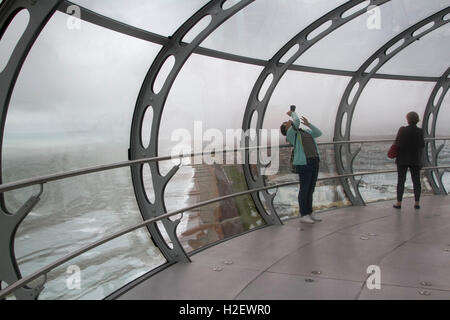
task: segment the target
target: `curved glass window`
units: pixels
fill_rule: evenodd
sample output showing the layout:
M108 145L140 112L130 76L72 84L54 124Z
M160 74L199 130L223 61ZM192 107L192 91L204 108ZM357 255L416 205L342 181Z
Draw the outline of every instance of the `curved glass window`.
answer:
M20 73L7 115L2 158L2 176L4 183L103 164L107 164L127 159L131 121L136 99L147 70L160 47L83 22L80 29L69 29L66 24L67 16L56 12L35 43ZM15 240L15 248L19 266L23 275L27 275L69 253L123 228L143 221L135 199L129 167L45 184L41 200L19 227ZM50 273L40 299L102 299L132 280L166 262L145 229L141 229L89 252ZM17 211L37 187L5 193L6 207L12 212ZM69 265L77 265L80 269L83 283L80 290L67 290L65 282Z
M351 134L352 138L372 137L375 138L394 138L397 132L399 127L407 125L406 120L406 114L410 111L416 111L422 117L430 95L436 83L417 82L415 81L401 81L372 79L365 88L359 99L354 113ZM417 125L421 126L422 122Z
M259 0L252 3L229 19L204 41L201 45L205 47L230 53L240 55L261 59L269 59L285 44L304 28L329 11L342 4L347 1L341 0L316 1L312 6L311 0L280 0L276 1L268 0Z
M296 61L296 64L326 68L356 71L362 64L367 59L383 45L404 30L425 18L441 10L450 4L450 0L411 1L405 0L399 0L397 1L390 1L375 9L371 10L349 22L326 37L310 49Z
M416 76L429 76L440 77L444 71L448 68L450 59L450 25L448 24L435 30L421 38L420 40L413 43L395 56L378 71L379 73L411 75Z
M66 24L67 15L57 12L44 29L31 51L21 71L14 90L8 112L5 131L3 161L8 162L9 151L26 153L33 149L37 151L47 149L63 153L75 149L79 146L86 146L83 156L83 161L60 167L50 163L41 163L47 168L39 170L39 174L47 174L101 164L106 160L111 163L127 159L131 121L137 97L146 73L160 46L120 34L83 21L80 29L67 29ZM95 145L114 146L117 151L108 155L108 160L99 158ZM38 171L26 173L17 172L16 180L38 176Z
M217 59L194 54L186 63L175 81L166 103L161 121L158 149L160 155L183 152L198 152L240 147L238 143L242 137L239 130L242 126L242 120L252 86L261 71L261 67ZM217 154L217 156L210 155L185 160L183 165L167 186L165 193L166 207L169 212L202 201L248 189L241 167L237 162L235 153ZM243 196L196 209L185 213L177 230L181 242L187 251L192 251L212 243L262 225L263 221L257 212L250 196ZM160 162L160 170L163 175L170 171L180 160Z
M293 71L288 71L279 82L273 93L268 105L264 120L264 128L273 128L278 129L283 121L290 120L286 114L289 110L289 106L292 104L296 105L296 111L299 116L305 116L311 123L320 128L323 134L318 140L320 142L327 142L332 141L334 133L334 127L335 119L340 100L350 79L349 77L335 76ZM282 137L282 144L286 143Z

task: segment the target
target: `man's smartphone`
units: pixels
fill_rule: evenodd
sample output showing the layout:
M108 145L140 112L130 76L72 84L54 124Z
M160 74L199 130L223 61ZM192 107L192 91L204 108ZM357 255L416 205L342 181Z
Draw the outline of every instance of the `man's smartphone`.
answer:
M295 105L291 105L290 107L290 111L295 112L296 108L296 106Z

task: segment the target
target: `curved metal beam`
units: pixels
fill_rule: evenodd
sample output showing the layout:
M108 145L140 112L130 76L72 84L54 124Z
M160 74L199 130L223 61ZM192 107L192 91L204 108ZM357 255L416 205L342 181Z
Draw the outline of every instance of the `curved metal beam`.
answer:
M166 99L177 76L186 61L203 40L224 22L236 13L255 0L244 0L225 10L222 7L226 0L212 0L187 20L168 40L158 54L148 72L142 85L136 104L132 122L130 144L130 160L145 158L156 157L158 153L158 143L160 124ZM144 220L155 217L166 212L164 195L166 186L180 167L175 165L166 176L161 175L158 163L152 162L149 165L151 172L155 199L153 203L149 201L146 195L143 173L144 164L131 166L132 180L138 204ZM162 252L169 261L181 261L186 262L190 260L183 248L176 234L176 228L180 220L174 221L167 219L161 220L173 244L171 249L164 240L157 225L152 223L148 228L153 238ZM150 141L149 146L144 146L142 142L142 126L146 112L149 107L153 112ZM159 75L161 69L169 58L175 60L172 67L159 91L154 89L154 85ZM209 24L189 43L183 42L185 36L204 18L210 20Z
M6 119L12 93L19 74L25 60L33 44L59 4L59 0L38 1L20 0L15 1L7 0L0 6L0 37L4 34L13 20L17 13L23 10L27 10L29 14L29 21L23 34L17 43L6 66L0 74L0 185L2 182L2 164L3 142ZM39 195L31 197L16 213L10 213L6 208L3 193L0 196L0 231L1 235L0 252L1 259L0 264L0 281L4 281L10 284L20 279L21 275L15 256L14 249L14 239L18 226L31 209L39 200ZM17 299L37 299L43 287L31 288L24 287L14 293Z
M167 37L141 29L129 25L102 15L77 5L80 9L80 19L107 29L117 32L139 39L161 45L165 45L169 41ZM242 63L265 67L268 64L266 60L233 54L202 47L195 48L194 53L210 57ZM353 71L331 69L291 64L288 68L288 70L314 73L345 76L352 77L356 73ZM372 76L374 78L413 81L436 82L440 79L438 77L416 76L389 74L376 74ZM62 2L57 10L63 13L67 13L69 7L75 4L67 0Z
M428 101L426 109L424 113L422 125L425 134L425 138L435 138L437 121L440 109L446 95L450 87L450 66L440 78L440 79L433 90ZM439 153L443 149L444 144L437 148L435 140L426 141L425 154L424 158L425 166L431 167L432 166L437 166ZM427 170L425 173L435 194L441 194L448 195L442 180L444 171L440 172L437 170Z
M316 43L332 32L348 22L366 12L369 6L379 6L390 0L373 0L364 7L357 7L365 0L359 0L355 1L350 1L340 6L329 12L311 24L296 35L277 52L270 60L258 78L252 90L247 103L242 126L245 133L249 128L258 130L262 128L264 118L268 103L277 85L290 66L305 52ZM264 200L257 194L252 194L253 199L259 211L268 223L277 224L281 223L273 205L274 194L265 191L261 193ZM260 173L262 165L259 161L259 155L255 173L253 173L249 162L249 151L245 153L246 164L243 165L245 175L249 189L259 188L265 185L264 177ZM266 85L266 79L271 79L268 77L273 77L263 98L259 97L261 89ZM352 8L360 8L353 13L345 17L342 16ZM320 28L328 24L328 28L322 31L317 35L313 36L314 31L321 30ZM251 128L252 120L256 113L257 119L256 128ZM248 137L245 141L245 147L250 146ZM285 56L293 50L296 50L290 57ZM256 145L260 144L260 138L258 133ZM268 208L269 212L267 212L263 204L263 200ZM279 62L284 58L288 60L284 63Z
M349 83L342 97L336 118L334 134L334 141L349 140L354 112L358 101L364 89L372 77L372 75L393 57L411 44L432 31L450 22L450 21L443 18L450 12L450 6L415 24L399 34L386 43L361 65L356 74ZM343 146L335 147L335 158L338 174L347 174L353 172L353 161L356 155L351 149L349 145ZM341 180L346 193L353 205L365 205L364 201L358 189L359 183L354 178Z

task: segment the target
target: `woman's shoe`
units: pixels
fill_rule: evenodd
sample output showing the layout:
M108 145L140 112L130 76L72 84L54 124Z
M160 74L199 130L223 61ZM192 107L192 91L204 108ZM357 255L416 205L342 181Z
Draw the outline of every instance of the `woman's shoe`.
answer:
M415 210L416 209L420 209L420 205L414 205Z
M308 215L304 216L299 218L301 219L299 219L300 223L313 224L315 223L315 221L311 219L312 218Z
M400 209L401 209L401 204L400 206L396 205L393 205L393 208Z

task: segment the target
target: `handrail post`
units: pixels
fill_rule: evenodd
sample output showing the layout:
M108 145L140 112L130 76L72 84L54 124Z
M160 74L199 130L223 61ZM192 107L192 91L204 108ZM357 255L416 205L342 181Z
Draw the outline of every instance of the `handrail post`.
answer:
M0 207L0 255L2 258L0 262L0 280L10 284L15 282L22 278L17 262L14 249L14 243L16 231L21 223L36 205L40 201L40 197L43 191L43 185L41 185L40 190L37 194L30 197L15 214L9 214ZM23 300L32 300L37 299L43 288L43 285L35 288L23 287L14 292L15 298Z
M55 11L61 0L30 1L28 0L6 0L1 4L0 11L0 30L5 31L20 11L25 10L29 13L29 20L26 28L17 43L6 65L0 75L0 184L2 184L3 174L2 158L3 152L3 140L7 113L13 90L19 74L25 60L32 46L49 19ZM37 203L42 192L42 186L39 194L30 198L15 214L10 214L6 208L4 194L0 192L0 251L1 255L0 268L0 281L4 281L9 284L15 282L21 277L14 253L14 236L20 223ZM34 289L26 288L22 288L14 293L17 299L36 299L43 288L39 287Z

